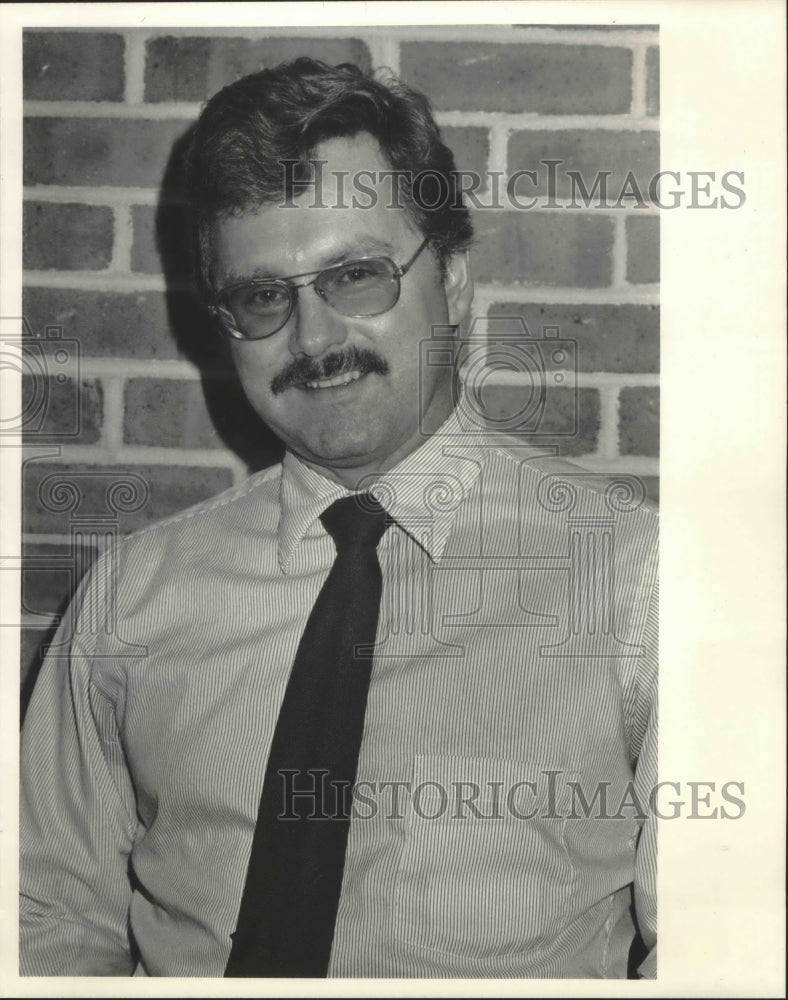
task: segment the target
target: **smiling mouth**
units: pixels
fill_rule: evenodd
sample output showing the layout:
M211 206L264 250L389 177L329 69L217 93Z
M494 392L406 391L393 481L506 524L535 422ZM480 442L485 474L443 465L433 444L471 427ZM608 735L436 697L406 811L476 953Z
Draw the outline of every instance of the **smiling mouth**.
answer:
M363 373L354 369L354 370L323 380L310 380L303 382L298 386L302 389L318 390L341 387L347 386L363 377Z
M389 367L386 359L372 349L356 347L347 347L334 352L319 360L303 356L296 357L273 378L270 384L271 393L275 396L293 388L303 391L316 392L322 389L344 389L368 374L389 375Z

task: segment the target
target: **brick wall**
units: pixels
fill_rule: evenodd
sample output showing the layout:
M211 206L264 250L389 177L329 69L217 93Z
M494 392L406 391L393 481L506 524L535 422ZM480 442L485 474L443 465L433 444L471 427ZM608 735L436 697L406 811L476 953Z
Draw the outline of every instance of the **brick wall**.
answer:
M24 38L24 218L25 316L30 336L48 358L48 379L26 381L27 404L44 392L40 423L28 442L25 482L24 667L36 664L41 641L92 554L114 534L127 532L209 496L277 457L277 448L231 383L227 362L191 293L180 219L177 145L207 96L240 75L297 55L390 68L428 94L461 169L510 176L516 170L539 169L526 194L540 199L537 207L523 211L508 201L494 209L486 187L477 191L474 315L522 319L533 337L549 325L577 344L578 433L560 439L562 451L590 469L638 474L656 494L658 466L658 218L647 200L648 179L658 168L658 48L655 28L475 27L462 28L171 30L28 30ZM566 205L572 197L567 170L578 171L590 190L597 171L607 171L614 203L630 170L646 199L624 198L610 207ZM494 376L484 398L493 417L518 408L524 381L515 372ZM572 423L572 399L558 394L544 417L558 435ZM50 495L65 471L77 486L78 500ZM563 161L552 185L540 163ZM125 492L108 500L108 484L125 482ZM58 336L66 352L58 369Z

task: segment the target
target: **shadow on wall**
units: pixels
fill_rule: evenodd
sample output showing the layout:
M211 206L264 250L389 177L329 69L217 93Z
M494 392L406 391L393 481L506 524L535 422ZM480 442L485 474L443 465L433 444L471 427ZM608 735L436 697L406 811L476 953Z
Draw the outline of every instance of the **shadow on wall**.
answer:
M167 288L166 297L169 324L180 351L199 368L204 396L211 419L223 443L245 462L251 472L264 468L280 460L284 447L257 415L249 403L235 374L228 346L206 312L198 275L196 231L186 202L184 176L185 158L193 130L189 129L176 143L170 156L162 183L156 214L156 243Z
M198 367L207 410L222 443L242 460L251 473L281 460L283 446L257 415L247 401L234 370L226 342L214 327L202 301L196 267L196 242L184 194L184 156L191 134L190 129L174 146L162 181L156 213L156 244L166 284L166 302L169 325L181 353ZM21 638L21 717L22 721L43 660L44 648L53 640L56 626L49 627L33 626L23 628ZM34 615L45 607L53 587L51 579L44 595L37 591L33 564L23 576L23 604ZM60 599L47 610L54 615L63 615L79 580L72 578ZM173 449L173 465L179 462L178 444ZM81 564L87 570L94 554ZM178 425L178 414L173 413L173 424ZM189 447L191 442L181 441L180 447Z

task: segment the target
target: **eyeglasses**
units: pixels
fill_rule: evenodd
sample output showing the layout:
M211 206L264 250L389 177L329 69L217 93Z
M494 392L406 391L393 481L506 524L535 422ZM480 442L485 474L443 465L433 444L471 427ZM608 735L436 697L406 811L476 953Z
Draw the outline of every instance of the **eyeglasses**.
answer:
M364 257L319 271L308 272L281 279L255 279L232 285L220 292L209 306L209 311L217 320L225 336L240 340L259 340L275 334L287 323L296 305L296 290L311 286L326 303L342 315L355 318L376 316L392 309L399 299L401 278L406 274L429 242L428 237L420 245L409 261L399 267L387 257ZM295 279L313 276L311 281L295 284Z

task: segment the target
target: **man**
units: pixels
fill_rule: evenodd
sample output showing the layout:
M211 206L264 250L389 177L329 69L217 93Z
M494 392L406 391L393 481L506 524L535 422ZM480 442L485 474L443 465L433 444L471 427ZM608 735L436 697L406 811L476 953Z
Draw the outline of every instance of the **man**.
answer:
M443 977L624 977L636 925L650 951L640 974L655 974L654 828L647 804L655 775L656 549L655 516L642 505L611 502L611 491L520 436L484 432L467 394L457 400L451 356L471 308L470 223L457 191L454 165L422 96L395 82L383 84L353 68L299 60L230 85L209 103L197 124L190 159L190 189L197 213L202 271L209 307L231 347L241 383L254 408L287 445L284 462L217 497L125 540L100 562L80 589L61 632L69 651L49 656L32 699L23 739L22 971L26 974Z

